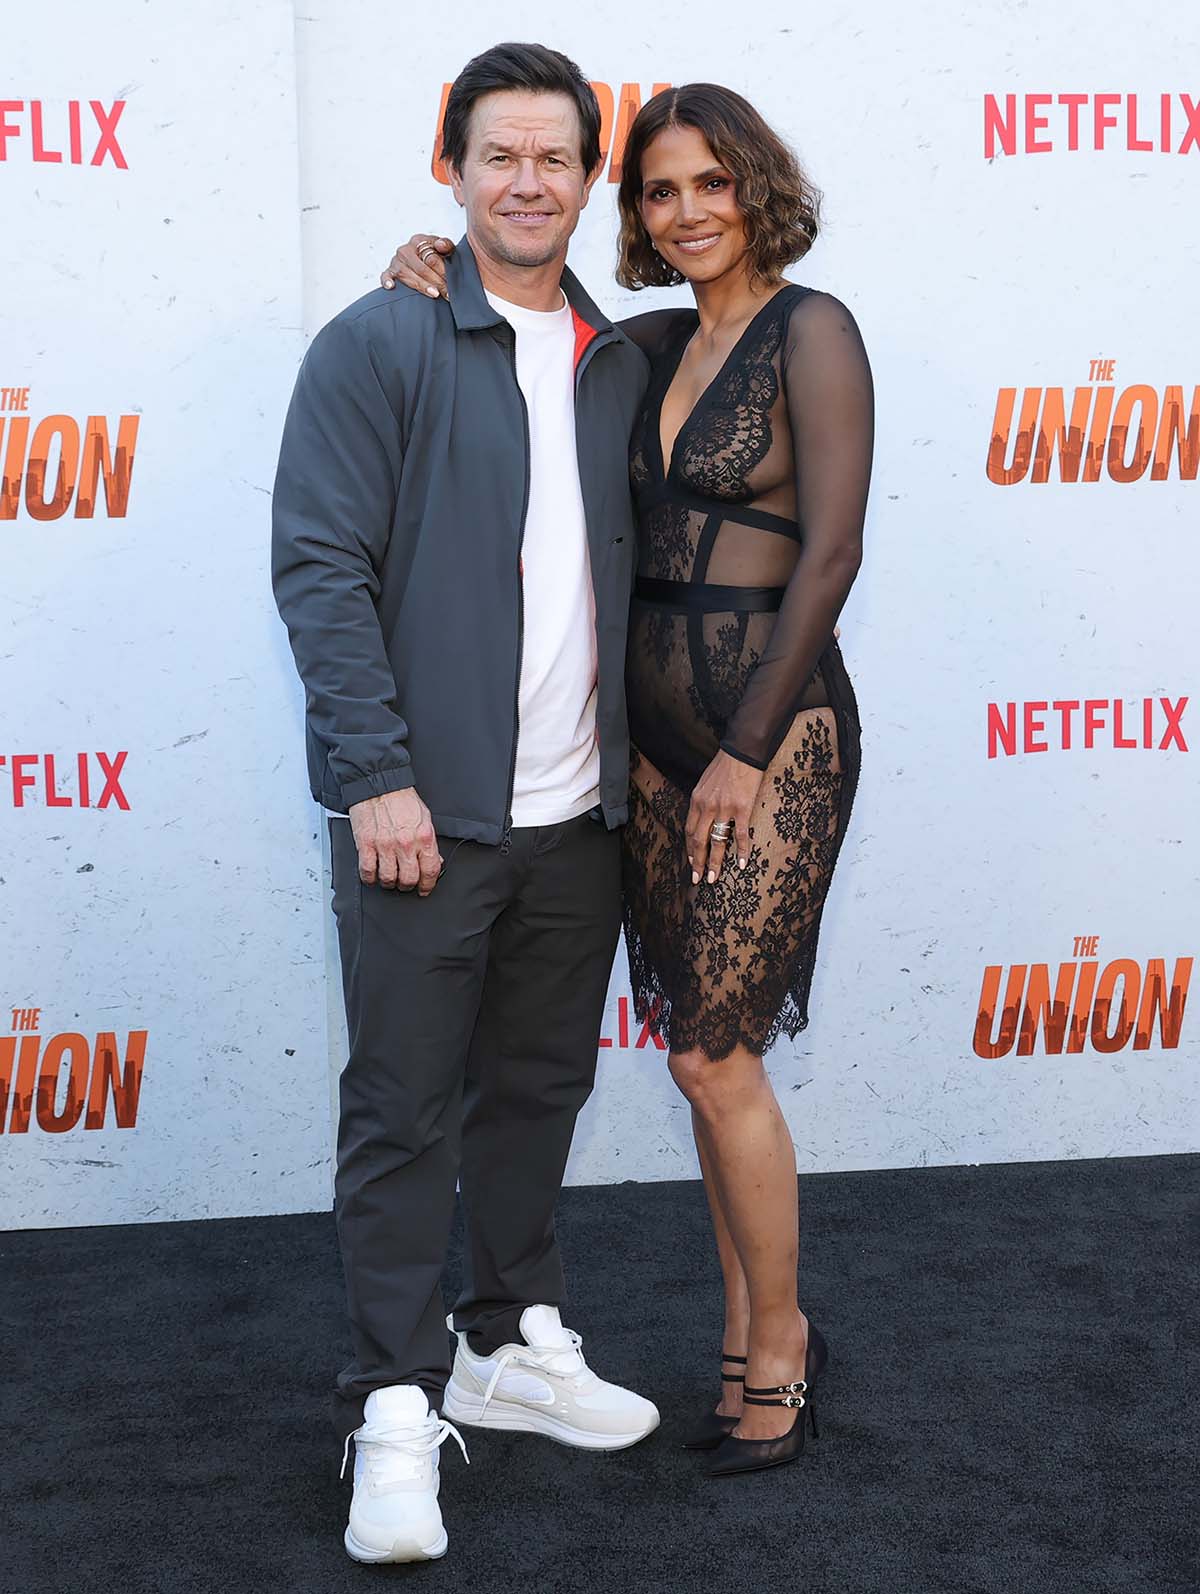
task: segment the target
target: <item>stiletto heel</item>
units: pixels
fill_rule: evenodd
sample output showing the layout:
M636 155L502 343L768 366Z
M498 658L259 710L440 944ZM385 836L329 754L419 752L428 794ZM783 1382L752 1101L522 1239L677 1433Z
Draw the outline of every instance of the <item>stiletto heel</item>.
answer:
M726 1416L714 1411L706 1414L681 1442L682 1448L690 1450L714 1450L732 1431L740 1419L736 1416ZM744 1375L721 1372L721 1378L723 1382L744 1384ZM745 1367L747 1358L722 1353L722 1361Z
M704 1417L682 1442L682 1448L693 1450L715 1450L729 1439L740 1418L711 1412ZM809 1322L805 1372L806 1387L811 1390L828 1364L828 1345L821 1331ZM744 1375L721 1373L723 1382L744 1383ZM746 1366L747 1357L723 1355L722 1361ZM747 1394L752 1403L765 1403L755 1401ZM751 1443L745 1440L737 1443Z

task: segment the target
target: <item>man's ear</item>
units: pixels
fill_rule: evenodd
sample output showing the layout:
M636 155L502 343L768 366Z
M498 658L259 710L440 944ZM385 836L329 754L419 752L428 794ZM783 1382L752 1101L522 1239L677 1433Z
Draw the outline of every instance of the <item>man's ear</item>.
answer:
M602 159L585 179L580 210L586 208L592 188L601 175L603 168L603 161Z
M445 167L453 196L461 208L465 205L465 195L461 173L458 168L446 160Z

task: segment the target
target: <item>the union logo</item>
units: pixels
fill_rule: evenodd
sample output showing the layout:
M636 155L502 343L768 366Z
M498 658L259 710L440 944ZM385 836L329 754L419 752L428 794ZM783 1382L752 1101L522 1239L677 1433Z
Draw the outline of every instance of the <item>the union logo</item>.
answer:
M89 415L81 421L67 414L50 414L36 421L29 414L29 387L0 387L0 520L15 520L22 509L32 519L45 522L63 517L74 504L74 518L93 518L102 495L104 513L112 519L126 516L140 420L137 414L122 415L112 423L103 415Z
M1063 387L1025 387L1019 396L1016 387L999 388L986 463L987 478L996 485L1010 486L1026 481L1043 484L1051 480L1052 468L1059 483L1096 483L1104 476L1122 485L1140 480L1148 471L1151 482L1167 481L1172 475L1182 481L1195 481L1200 467L1200 386L1192 386L1189 399L1182 385L1153 386L1136 382L1117 391L1114 359L1092 359L1089 366L1088 384L1073 389L1069 404Z
M0 1133L23 1134L34 1128L56 1134L78 1129L99 1130L111 1125L122 1130L136 1128L148 1032L142 1029L130 1030L121 1044L115 1031L99 1031L92 1038L76 1031L42 1035L41 1008L15 1007L10 1010L13 1034L0 1037Z
M1176 957L1170 976L1165 958L1116 958L1100 966L1098 936L1076 936L1073 941L1073 960L1058 964L1052 984L1048 963L989 965L984 971L973 1037L973 1050L980 1058L997 1059L1010 1054L1030 1057L1039 1046L1047 1055L1078 1054L1088 1047L1100 1054L1111 1054L1125 1049L1148 1050L1156 1039L1163 1050L1179 1046L1193 964L1192 956Z
M630 129L643 103L641 87L638 83L623 83L617 90L605 83L593 82L591 86L597 97L601 112L601 126L600 139L602 164L608 162L607 180L611 183L620 182L622 160ZM449 179L442 157L442 130L446 104L452 84L443 84L433 147L432 174L437 182L448 187ZM673 86L667 83L654 83L647 99Z

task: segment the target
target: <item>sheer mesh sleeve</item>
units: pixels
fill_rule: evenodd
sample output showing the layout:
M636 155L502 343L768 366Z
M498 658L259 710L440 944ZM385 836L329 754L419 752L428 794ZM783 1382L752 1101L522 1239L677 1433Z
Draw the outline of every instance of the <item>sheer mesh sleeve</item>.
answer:
M619 321L617 325L622 334L638 346L651 361L660 353L664 343L682 315L687 315L687 310L676 307L668 307L639 314Z
M780 360L795 461L797 519L803 535L803 549L792 573L768 643L727 726L721 748L742 761L764 770L785 736L807 684L832 637L833 629L861 562L862 536L873 447L873 392L870 368L856 323L847 308L829 295L812 293L793 307Z

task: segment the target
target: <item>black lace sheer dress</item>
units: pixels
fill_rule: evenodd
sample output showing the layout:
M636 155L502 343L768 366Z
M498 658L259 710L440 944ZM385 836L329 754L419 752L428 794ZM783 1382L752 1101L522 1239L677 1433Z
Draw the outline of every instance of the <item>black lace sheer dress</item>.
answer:
M805 1024L821 914L847 824L859 770L859 723L855 697L832 631L859 559L872 452L872 390L869 366L854 320L837 299L789 284L761 307L683 424L669 460L662 458L662 403L699 319L694 310L655 311L624 326L652 358L652 377L632 448L631 471L639 512L638 564L629 636L627 687L633 753L630 820L624 829L625 930L636 1010L679 1052L698 1049L712 1059L726 1058L738 1044L761 1054L782 1031L793 1037ZM764 772L752 825L752 851L744 873L731 853L716 883L692 886L684 827L692 789L719 749Z

